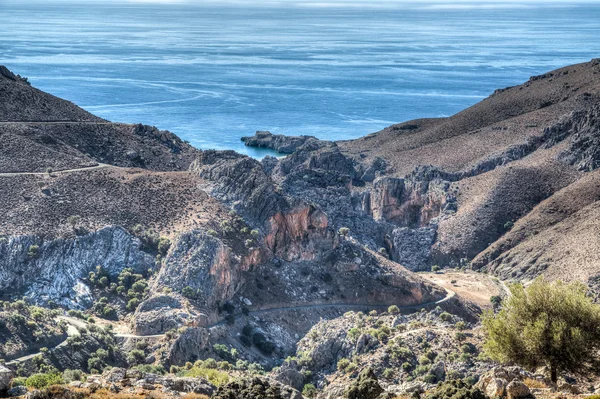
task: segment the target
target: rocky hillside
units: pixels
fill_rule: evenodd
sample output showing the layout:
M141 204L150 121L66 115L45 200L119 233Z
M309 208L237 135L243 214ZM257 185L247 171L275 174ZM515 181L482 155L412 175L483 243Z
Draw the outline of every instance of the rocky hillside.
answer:
M596 212L599 195L597 170L600 110L600 61L595 60L531 78L526 84L496 91L486 100L452 117L405 122L353 141L329 142L306 136L290 137L261 132L243 141L287 153L285 158L266 157L262 162L232 151L196 150L173 134L150 126L111 123L30 86L26 80L0 67L0 293L5 311L0 312L0 337L11 343L2 347L4 384L0 391L19 386L42 387L38 379L72 384L67 394L86 398L99 389L142 395L159 388L171 398L192 393L222 398L279 397L361 398L363 388L384 398L433 389L463 390L476 388L443 384L456 377L473 382L495 365L480 354L479 305L489 306L490 295L502 294L509 280L526 281L542 274L554 279L586 281L596 291L600 290ZM455 267L449 280L416 272ZM464 273L461 267L494 274ZM22 318L15 314L15 306L24 308ZM41 398L54 393L35 391ZM84 384L82 373L92 375Z
M281 137L259 132L253 139L245 138L247 144L275 148L296 148L291 155L278 162L271 160L264 162L285 191L317 201L336 227L349 226L354 235L373 249L384 248L392 259L413 270L428 270L435 265L448 267L472 265L475 269L487 269L506 279L530 279L540 274L563 279L595 280L599 272L595 242L583 238L595 235L594 204L597 200L595 178L598 161L600 85L600 60L596 59L586 63L570 66L533 77L522 85L497 90L485 100L451 117L435 119L421 119L398 124L356 140L331 143L304 137L305 143L297 146L299 138L292 137L286 144Z
M387 254L366 247L346 230L331 225L328 211L307 197L283 189L266 164L230 151L195 150L171 133L142 125L122 125L100 120L72 104L37 91L23 79L2 68L3 103L7 110L0 121L1 153L0 291L7 302L25 298L28 303L72 312L80 321L68 321L77 332L55 345L49 341L48 351L30 358L15 351L5 358L18 373L75 368L88 372L101 371L103 367L142 364L169 368L212 356L224 358L220 345L227 346L241 360L270 368L295 351L296 342L322 317L336 317L342 309L400 306L412 309L430 305L450 294L387 258ZM344 182L346 170L332 166L331 176ZM247 341L241 331L251 322L256 330ZM80 345L84 349L72 360L66 353ZM287 316L301 312L305 321L300 324ZM58 114L43 114L45 100ZM112 348L107 354L96 352L104 343ZM41 349L31 344L29 352Z

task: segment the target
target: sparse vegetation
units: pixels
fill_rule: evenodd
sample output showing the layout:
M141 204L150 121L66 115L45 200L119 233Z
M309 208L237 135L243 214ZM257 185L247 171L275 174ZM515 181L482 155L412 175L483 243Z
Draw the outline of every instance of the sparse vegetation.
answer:
M392 306L388 307L388 313L392 314L393 315L398 314L400 311L399 307L396 305L390 305Z
M350 231L351 230L347 227L340 227L338 231L339 235L343 237L347 237L349 235Z

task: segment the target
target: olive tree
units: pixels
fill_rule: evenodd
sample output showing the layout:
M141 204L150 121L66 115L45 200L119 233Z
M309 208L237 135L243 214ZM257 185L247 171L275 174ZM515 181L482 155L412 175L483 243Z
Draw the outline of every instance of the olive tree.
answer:
M552 283L539 278L526 287L521 284L515 284L510 287L510 295L503 303L500 311L495 315L492 310L484 314L482 321L486 338L484 350L493 359L503 363L513 363L529 368L547 366L551 373L551 380L556 383L558 371L581 373L593 370L598 364L600 345L600 307L594 304L590 298L586 296L586 288L582 283L576 282L568 284L558 281Z

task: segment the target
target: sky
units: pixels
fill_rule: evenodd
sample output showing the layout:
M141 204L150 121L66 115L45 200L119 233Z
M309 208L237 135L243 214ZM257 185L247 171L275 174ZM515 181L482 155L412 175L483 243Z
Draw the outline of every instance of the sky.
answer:
M483 0L363 0L262 0L258 1L254 0L1 0L3 1L24 3L29 2L58 3L71 3L75 4L98 3L131 4L189 4L200 5L209 3L216 4L251 5L280 5L326 7L361 7L365 6L396 7L430 6L439 7L516 7L530 5L545 5L565 3L565 4L582 3L600 3L600 0Z

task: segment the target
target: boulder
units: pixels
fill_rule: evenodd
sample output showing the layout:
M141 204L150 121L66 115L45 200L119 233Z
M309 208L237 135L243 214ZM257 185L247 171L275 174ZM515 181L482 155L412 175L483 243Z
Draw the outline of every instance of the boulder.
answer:
M7 391L7 396L10 397L14 397L21 396L25 395L28 391L28 389L24 386L17 386L12 388Z
M425 387L424 383L416 381L412 381L414 382L406 382L401 385L401 392L405 394L420 394L424 392L425 392Z
M275 375L275 379L283 384L288 385L298 390L302 390L304 383L304 375L297 370L297 361L291 361L289 362L285 362L279 369Z
M521 381L517 380L512 380L506 387L506 393L508 399L515 399L529 397L531 393L528 387Z
M161 382L163 386L173 391L177 392L192 393L205 395L211 397L215 390L215 387L207 381L203 379L199 378L181 377L177 377L173 378L166 378L163 380Z
M0 364L0 392L3 392L9 389L10 385L10 383L14 375L12 371L4 366Z
M446 373L445 368L445 364L443 361L439 361L431 368L430 373L435 376L435 380L436 382L443 381L445 378Z
M507 384L506 380L499 378L493 378L487 385L484 392L487 396L491 398L498 397L503 397L505 394Z
M126 369L115 367L113 367L113 368L105 372L104 372L102 376L105 381L112 383L119 382L126 378Z

